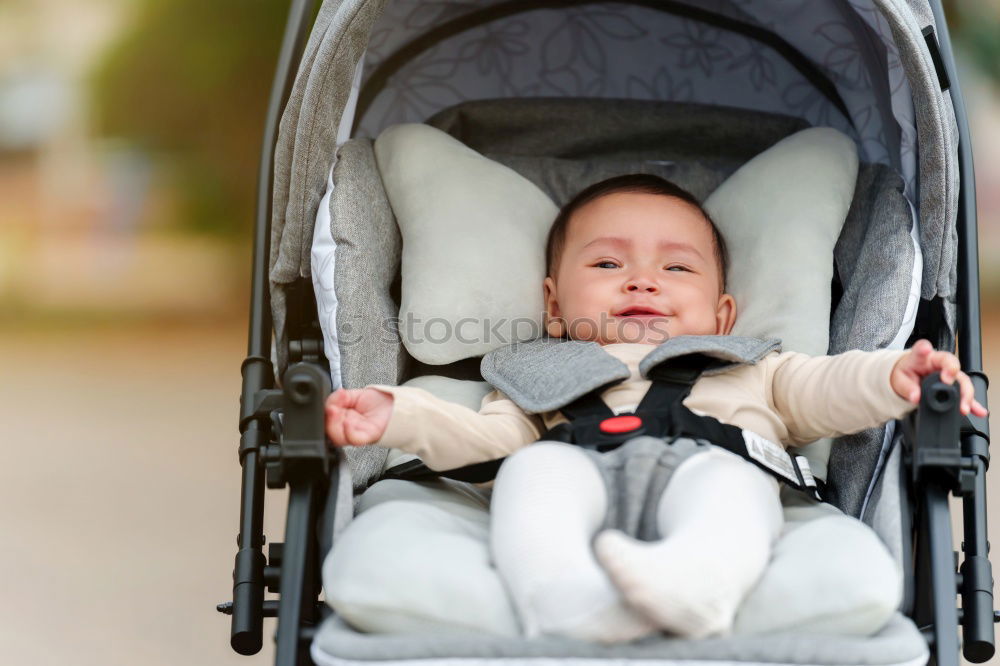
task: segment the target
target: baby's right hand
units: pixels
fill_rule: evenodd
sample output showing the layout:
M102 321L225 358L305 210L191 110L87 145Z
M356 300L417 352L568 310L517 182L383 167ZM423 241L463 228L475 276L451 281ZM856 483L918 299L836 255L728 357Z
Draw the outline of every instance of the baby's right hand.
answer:
M372 444L381 438L388 424L393 409L393 396L376 389L364 388L362 389L338 389L329 396L325 404L327 435L335 445L342 446L348 445L357 446Z

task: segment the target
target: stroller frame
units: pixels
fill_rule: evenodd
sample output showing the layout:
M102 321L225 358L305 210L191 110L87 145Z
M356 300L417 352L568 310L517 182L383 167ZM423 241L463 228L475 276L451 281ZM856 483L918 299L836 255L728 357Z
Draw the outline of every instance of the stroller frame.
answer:
M238 654L256 654L263 645L263 617L277 617L276 664L283 666L313 664L307 648L319 623L331 612L320 599L320 560L331 544L329 533L317 534L316 525L330 489L336 489L338 469L325 439L323 404L331 388L311 284L302 278L289 292L288 367L282 378L282 388L275 388L270 353L272 326L268 289L268 265L275 147L279 124L315 13L315 0L292 0L271 91L258 173L248 351L241 368L243 379L239 420L242 479L240 523L231 602L218 605L218 611L232 616L231 645ZM989 428L986 419L959 417L957 389L929 376L924 382L920 407L903 424L904 468L915 517L912 525L915 590L907 610L929 642L931 663L946 666L959 664L959 624L962 628L962 654L971 662L984 662L995 654L994 623L1000 616L994 609L986 524L986 471L989 465ZM958 212L958 304L957 351L981 404L986 404L987 377L982 371L975 188L968 125L940 0L929 0L939 30L928 27L923 31L943 90L949 91L958 124L960 182ZM289 487L284 543L271 543L264 555L263 515L265 488ZM911 341L926 336L940 349L949 338L941 303L939 298L921 301ZM952 545L948 496L952 493L963 498L964 559L960 567ZM279 594L279 600L265 600L265 589ZM962 609L956 608L955 598L961 595Z

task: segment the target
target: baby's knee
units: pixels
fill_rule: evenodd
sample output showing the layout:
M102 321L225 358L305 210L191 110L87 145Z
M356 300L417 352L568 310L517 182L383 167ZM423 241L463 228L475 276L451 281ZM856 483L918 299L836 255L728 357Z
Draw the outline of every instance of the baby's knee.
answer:
M544 521L539 517L545 515L549 519L568 520L567 511L579 517L585 525L602 520L607 508L607 496L603 477L595 462L578 447L562 443L543 442L521 449L509 457L500 468L493 491L491 506L494 525L516 524L518 530L522 529L526 512L532 516L539 527Z
M713 446L684 460L677 468L671 480L672 485L691 485L695 487L711 486L731 494L750 493L759 496L773 497L773 505L780 507L778 496L779 485L776 478L742 457L718 447Z
M776 510L780 512L779 487L779 480L772 474L767 472L748 460L735 454L717 447L712 447L704 458L711 469L710 474L715 477L717 482L733 489L734 493L749 494L770 500Z

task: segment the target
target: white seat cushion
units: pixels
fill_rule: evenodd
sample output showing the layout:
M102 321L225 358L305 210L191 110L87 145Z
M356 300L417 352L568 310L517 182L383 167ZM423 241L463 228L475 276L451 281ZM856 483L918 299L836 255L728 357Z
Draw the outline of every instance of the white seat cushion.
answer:
M541 190L511 169L486 158L440 130L421 124L406 124L386 128L375 142L376 161L402 236L400 330L403 345L414 358L428 364L442 364L482 355L498 346L541 335L545 238L558 210Z
M818 356L827 353L831 304L831 282L833 275L833 252L852 201L859 166L854 142L832 128L811 128L789 136L745 164L708 197L704 205L719 227L732 255L726 286L737 302L738 312L732 335L782 338L784 349Z
M383 479L361 496L361 512L326 559L323 572L327 601L341 617L363 632L414 633L472 630L503 636L519 635L517 619L497 573L490 563L488 501L485 494L471 485L442 480L433 484ZM734 634L747 635L785 631L862 636L875 633L891 618L902 594L896 566L889 552L869 527L828 505L816 504L799 496L785 508L785 526L765 574L745 600L735 621Z

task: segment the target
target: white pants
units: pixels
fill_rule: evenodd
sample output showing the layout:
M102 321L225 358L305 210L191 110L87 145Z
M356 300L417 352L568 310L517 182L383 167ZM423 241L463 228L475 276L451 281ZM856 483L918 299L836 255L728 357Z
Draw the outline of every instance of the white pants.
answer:
M686 604L695 615L699 604L707 603L721 615L686 629L656 626L684 634L725 633L731 625L737 606L763 573L783 519L775 480L753 465L714 446L681 462L656 504L656 522L663 539L633 558L628 554L633 571L625 577L609 570L613 553L602 562L595 554L593 543L605 522L609 499L601 473L587 453L569 444L542 442L518 451L505 462L496 479L491 506L491 552L498 571L510 595L526 635L563 635L615 642L602 632L608 621L594 622L595 617L620 617L623 611L644 610L640 615L657 617L656 605ZM622 584L634 574L638 590ZM609 615L615 603L622 608Z

